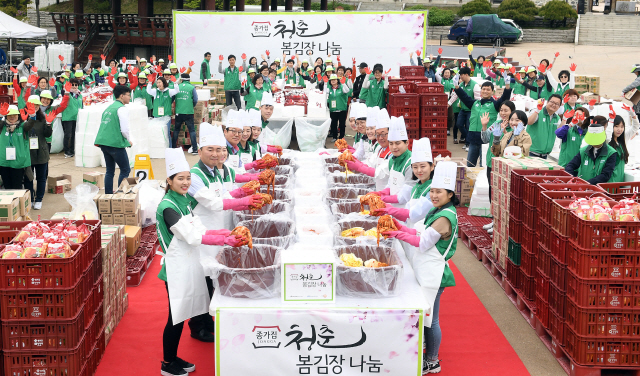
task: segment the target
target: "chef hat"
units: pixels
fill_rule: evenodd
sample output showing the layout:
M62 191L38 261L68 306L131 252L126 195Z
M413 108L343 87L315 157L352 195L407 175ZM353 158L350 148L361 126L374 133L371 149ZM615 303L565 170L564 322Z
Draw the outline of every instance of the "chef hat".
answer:
M213 146L219 146L225 148L227 145L227 141L222 130L222 126L213 126L214 137L214 141Z
M253 126L251 125L248 111L244 110L240 110L239 112L240 118L240 124L243 128L245 127L249 127Z
M380 110L378 106L373 106L375 107L366 107L366 112L367 122L368 122L372 119L377 118L378 114L378 113ZM367 127L372 126L368 124Z
M190 171L190 168L183 151L182 148L166 148L165 151L165 158L167 177L170 177L178 173L186 171Z
M209 123L204 122L199 125L199 144L200 148L208 146L216 146L215 141L215 137L214 126Z
M393 141L408 141L408 137L403 117L398 117L392 116L390 120L389 133L388 137L388 141L392 142Z
M433 160L431 146L429 137L425 137L420 139L413 142L411 158L411 163L428 162L433 164Z
M362 119L366 120L367 116L367 106L363 103L358 103L358 105L356 109L356 114L353 116L357 119Z
M358 109L361 104L362 103L356 102L354 103L352 103L351 106L349 116L351 118L358 118L358 114L359 110Z
M255 109L250 109L248 112L248 118L249 126L254 127L262 127L262 122L261 115L260 111L259 111Z
M274 106L274 101L273 96L271 93L267 92L263 92L261 103L261 106Z
M225 124L227 128L234 128L242 130L243 126L241 122L242 120L239 111L234 110L230 110L227 115L226 122L226 124Z
M386 108L384 108L379 111L378 116L378 122L376 126L376 129L380 129L389 128L390 126L390 118L388 112Z
M434 172L431 188L445 189L451 191L455 191L456 180L457 176L457 163L450 161L442 161L438 163L437 162Z
M368 128L373 127L378 128L379 118L379 110L376 106L368 109L370 110L375 108L375 112L369 112L368 110L368 116L366 126Z

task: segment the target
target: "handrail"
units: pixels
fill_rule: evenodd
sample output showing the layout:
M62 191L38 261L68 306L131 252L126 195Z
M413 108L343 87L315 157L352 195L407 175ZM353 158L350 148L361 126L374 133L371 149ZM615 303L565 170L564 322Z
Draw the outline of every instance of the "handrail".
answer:
M84 52L97 33L98 28L97 24L93 23L90 28L89 31L82 42L77 48L77 52L76 56L79 58Z
M108 62L108 59L109 61L111 57L110 55L113 49L113 48L116 44L116 36L114 32L103 48L102 53L106 58Z

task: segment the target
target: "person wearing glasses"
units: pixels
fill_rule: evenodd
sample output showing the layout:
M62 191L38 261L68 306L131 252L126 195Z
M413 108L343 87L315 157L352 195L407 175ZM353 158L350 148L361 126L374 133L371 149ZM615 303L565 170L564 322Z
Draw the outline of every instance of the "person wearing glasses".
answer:
M532 145L530 149L529 156L547 159L548 155L552 150L554 145L556 136L555 132L561 124L561 119L557 112L562 104L562 98L557 94L552 94L546 102L546 107L544 98L539 99L537 106L528 115L528 124L527 131L531 137Z
M550 84L554 89L556 94L563 96L566 91L570 89L575 89L575 78L573 73L577 67L573 63L570 67L571 71L565 70L561 70L558 76L559 82L556 81L552 74L547 74L547 77ZM549 73L550 69L546 71Z

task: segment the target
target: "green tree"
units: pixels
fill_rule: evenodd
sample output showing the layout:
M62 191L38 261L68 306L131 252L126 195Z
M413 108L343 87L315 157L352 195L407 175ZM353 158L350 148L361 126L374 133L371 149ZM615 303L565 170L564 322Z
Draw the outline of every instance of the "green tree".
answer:
M518 21L527 21L531 22L538 13L538 9L534 3L530 0L504 0L498 8L498 14L500 18L505 18L512 19Z
M452 11L437 8L433 8L429 10L428 17L428 24L431 26L447 26L452 25L455 15Z
M31 0L0 0L0 11L5 13L20 20L25 20L27 17L27 5L31 3Z
M577 18L577 13L572 6L565 2L560 0L552 0L539 9L539 15L542 16L545 20L552 21L563 21L568 18Z
M487 0L473 0L463 5L458 13L459 17L470 16L477 14L490 14L494 13L491 7L491 3Z

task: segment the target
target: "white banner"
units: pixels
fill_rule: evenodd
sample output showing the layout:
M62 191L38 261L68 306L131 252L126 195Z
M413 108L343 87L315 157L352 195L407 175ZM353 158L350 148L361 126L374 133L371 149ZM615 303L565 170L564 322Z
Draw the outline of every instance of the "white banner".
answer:
M422 351L422 312L417 310L404 310L374 309L368 310L346 309L335 310L319 309L281 309L275 310L239 309L218 309L216 317L216 376L231 376L261 374L266 376L323 375L421 375Z
M221 79L222 75L218 73L219 55L223 55L223 69L228 66L227 57L232 54L236 56L238 66L242 65L241 55L246 53L248 65L250 57L256 57L258 66L262 60L261 56L269 49L271 62L285 54L288 60L292 55L298 55L301 61L306 58L312 67L319 56L324 60L331 54L334 65L338 66L336 58L341 56L341 64L347 67L353 67L352 57L356 59L356 63L366 62L371 70L376 63L382 64L385 71L391 68L390 75L399 75L399 67L409 65L409 52L425 49L426 43L426 12L395 12L379 13L357 12L297 12L293 13L201 12L173 11L174 36L174 58L179 67L187 67L190 60L195 62L191 76L193 82L200 82L200 68L205 52L211 52L210 70L214 78Z

